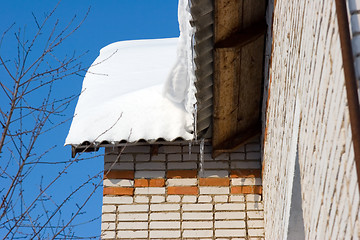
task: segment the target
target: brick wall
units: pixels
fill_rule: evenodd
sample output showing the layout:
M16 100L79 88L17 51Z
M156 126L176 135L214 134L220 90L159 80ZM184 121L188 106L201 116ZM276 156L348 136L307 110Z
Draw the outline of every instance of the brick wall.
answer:
M300 167L303 214L306 239L359 239L359 195L351 133L342 65L341 50L336 17L335 2L330 0L312 1L293 0L295 1L277 0L274 10L272 30L271 49L271 60L269 64L269 77L265 86L268 86L266 95L267 99L263 151L263 189L266 238L271 239L284 239L287 235L295 158L298 156ZM359 17L359 11L352 8L352 29L356 29L356 21ZM355 38L359 34L353 31Z
M190 155L188 145L164 145L159 147L153 146L129 146L119 155L120 148L106 148L102 226L102 239L109 239L218 239L262 239L264 235L263 222L263 206L261 198L262 187L261 182L260 147L258 141L254 141L230 154L224 154L213 160L211 156L211 146L206 143L203 156L204 163L201 168L199 144L192 146Z

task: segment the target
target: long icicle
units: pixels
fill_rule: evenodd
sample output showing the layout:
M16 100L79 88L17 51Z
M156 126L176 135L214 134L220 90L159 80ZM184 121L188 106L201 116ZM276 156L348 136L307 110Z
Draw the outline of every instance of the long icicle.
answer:
M201 177L203 175L204 165L204 143L205 141L203 137L200 142L200 173Z

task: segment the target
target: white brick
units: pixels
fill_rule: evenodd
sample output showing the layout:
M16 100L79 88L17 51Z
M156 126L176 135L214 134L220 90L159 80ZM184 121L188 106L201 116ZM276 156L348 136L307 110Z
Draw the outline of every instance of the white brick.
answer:
M167 145L169 146L164 146L159 148L159 151L163 151L165 153L182 153L182 147L180 146L171 146Z
M115 214L102 214L102 222L115 222L116 216Z
M108 154L110 155L105 155L104 160L105 163L112 163L119 162L120 158L119 159L117 154Z
M180 222L178 221L154 221L150 222L150 229L180 229Z
M149 179L154 178L164 178L165 176L165 171L135 171L135 178L145 178Z
M259 152L260 150L260 144L246 144L246 152Z
M246 155L246 159L249 160L259 160L261 159L261 155L260 152L247 152Z
M118 221L147 221L148 219L148 214L146 213L121 213L119 214L118 215Z
M211 221L183 221L182 224L182 228L185 229L212 229L213 227L213 222Z
M215 215L215 219L218 220L223 220L221 219L225 220L240 219L245 219L245 212L216 212Z
M204 194L229 194L229 187L199 187L199 190L201 195Z
M234 178L231 180L231 184L235 186L239 186L256 185L262 185L262 183L261 178Z
M191 150L190 152L193 153L198 153L200 152L200 148L199 145L195 145L191 144L190 150ZM189 146L183 146L183 152L185 153L189 153L189 148ZM205 148L204 150L206 149L206 145L204 148ZM205 150L204 152L206 152Z
M264 221L262 220L248 220L247 222L248 228L264 228Z
M122 161L129 162L133 162L134 160L134 158L132 154L121 154L120 158L120 162Z
M224 153L220 155L215 158L214 160L229 160L229 154L228 153Z
M182 155L180 154L168 154L167 156L167 160L170 161L181 161L182 159ZM186 155L183 156L186 158Z
M176 169L197 169L197 163L195 162L169 162L167 166L169 170Z
M260 161L232 161L231 164L231 168L234 169L261 169L261 166Z
M181 197L178 195L168 195L166 199L167 202L180 202L181 201Z
M105 231L101 233L101 239L114 239L115 237L115 231Z
M148 154L137 154L135 158L137 162L146 161L150 161L150 155Z
M168 213L151 213L150 216L150 220L180 220L180 213L172 212Z
M212 204L183 204L182 208L184 212L185 211L212 211Z
M245 160L245 153L232 153L230 154L231 160Z
M264 214L263 211L247 211L247 217L250 219L262 219L264 218Z
M132 230L147 229L148 227L148 222L119 222L117 228L123 230L125 229Z
M183 237L185 238L189 238L196 237L194 238L207 237L212 237L213 233L213 231L211 230L184 230L183 233Z
M208 162L204 162L204 169L228 169L229 167L229 163L227 160L226 162L222 161L215 161L211 162L207 161Z
M103 199L103 204L129 204L133 203L133 198L129 196L120 196L114 197L104 196Z
M163 196L152 196L151 199L151 203L161 203L165 202L165 197Z
M156 231L152 230L151 232L150 230L150 238L161 239L169 239L174 238L179 239L180 235L180 230L176 231L177 230L165 231Z
M144 163L136 163L135 168L136 166L136 170L164 170L165 168L165 163L161 162L146 162Z
M134 170L134 164L131 162L117 162L116 164L110 163L105 163L104 165L104 169L107 170L111 169L112 170Z
M231 195L230 198L230 202L244 202L245 200L245 196L243 195Z
M103 205L102 208L102 212L105 213L115 213L116 211L116 207L113 205Z
M184 197L183 195L182 202L185 203L195 203L197 199L197 197L195 196L189 195L185 195Z
M210 161L214 160L212 157L211 153L207 153L203 155L204 160L206 161Z
M246 231L242 229L239 229L235 230L215 230L215 236L218 237L243 237L241 236L245 237L246 235Z
M118 207L118 211L121 212L148 212L149 208L149 206L147 205L138 204L135 204L131 205L119 205Z
M360 31L360 14L354 14L350 17L351 25L351 26L353 33L359 33Z
M123 153L144 153L149 154L150 152L150 146L126 146L123 151Z
M193 154L185 154L187 153L183 154L183 161L198 161L199 157L199 155L197 154L191 153Z
M142 194L144 195L157 194L165 194L165 188L163 187L138 187L136 188L135 189L135 195L140 194L138 195Z
M237 149L233 152L244 152L245 150L245 146L243 145L241 146Z
M220 203L215 205L215 210L218 211L222 211L226 210L228 211L241 210L245 210L245 203Z
M159 155L155 155L151 156L151 160L152 162L156 161L160 161L165 162L166 160L166 155L164 154L157 154Z
M117 236L117 238L124 239L130 239L143 238L147 238L148 236L148 232L146 231L118 231Z
M134 186L134 182L133 180L123 179L104 179L103 181L103 185L109 187L132 187Z
M204 178L212 177L213 178L219 178L228 177L229 173L227 170L217 170L219 171L211 170L205 170L201 173L200 171L199 174L200 176Z
M214 201L217 202L227 202L228 200L228 195L216 195L218 196L214 196Z
M264 236L264 229L248 229L248 235L251 236L260 236L260 237Z
M202 195L198 197L198 201L199 203L203 203L212 202L212 197L210 196Z
M195 179L189 179L183 178L185 179L168 179L166 182L167 186L196 186L197 184L197 179L193 178Z
M182 214L182 219L185 220L209 220L213 218L213 214L209 212L186 212Z
M115 230L115 223L101 223L101 231L111 230Z
M176 211L180 210L180 204L152 204L150 208L151 211Z
M149 197L147 196L135 196L135 202L138 203L148 203L149 201Z
M261 201L261 195L257 194L247 194L246 197L246 201L249 202L257 202Z
M358 0L349 0L348 3L350 5L348 5L351 12L354 11L359 10L360 8L360 1Z
M247 210L263 210L263 204L258 202L249 202L251 203L246 203Z
M245 221L243 220L241 221L215 221L215 228L221 228L230 229L234 229L245 228Z

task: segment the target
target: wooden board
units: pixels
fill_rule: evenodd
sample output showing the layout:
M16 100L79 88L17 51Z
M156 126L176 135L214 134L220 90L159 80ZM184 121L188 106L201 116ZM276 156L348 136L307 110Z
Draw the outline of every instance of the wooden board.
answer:
M261 128L260 117L263 71L264 37L265 27L262 33L244 44L232 44L241 47L236 47L221 45L224 47L215 48L214 59L214 102L213 125L213 155L216 156L223 152L228 152L236 148L257 134ZM246 41L240 37L244 35L243 33L256 26L265 19L265 0L215 0L215 46L219 46L224 42L234 42L234 38L240 41Z

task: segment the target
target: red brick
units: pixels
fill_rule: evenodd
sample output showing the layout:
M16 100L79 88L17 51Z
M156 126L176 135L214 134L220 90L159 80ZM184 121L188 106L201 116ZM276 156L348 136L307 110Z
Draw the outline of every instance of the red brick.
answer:
M120 187L104 187L103 191L103 195L124 195L133 196L134 192L134 188Z
M261 176L261 170L255 169L240 169L238 170L232 170L230 174L230 177L233 178L260 178Z
M135 179L134 183L134 187L148 187L149 185L148 179Z
M202 186L229 186L230 182L230 179L228 178L200 178L199 181L199 185Z
M167 190L168 195L197 195L198 193L198 188L196 187L168 187Z
M149 179L149 187L164 187L165 185L165 179Z
M134 171L128 170L112 170L108 172L106 170L104 173L104 179L134 179ZM105 175L106 173L107 173L107 175Z
M262 194L262 186L237 186L235 187L231 187L231 194Z
M164 187L165 185L165 180L163 179L135 179L134 186L137 187Z
M168 170L167 174L167 178L197 178L197 170Z

